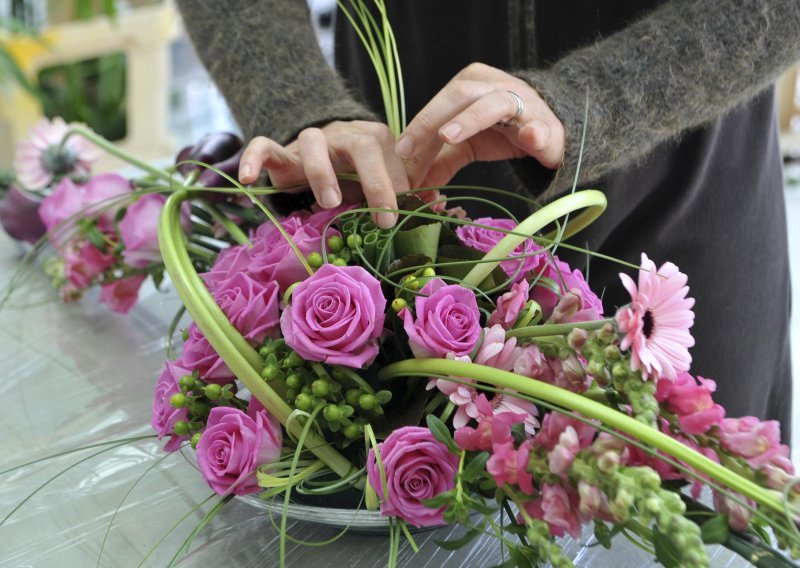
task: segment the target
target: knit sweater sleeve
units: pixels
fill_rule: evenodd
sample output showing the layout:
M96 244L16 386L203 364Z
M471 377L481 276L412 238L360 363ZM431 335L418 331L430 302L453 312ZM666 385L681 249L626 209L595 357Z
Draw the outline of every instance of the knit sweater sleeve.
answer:
M177 0L189 36L202 61L225 98L246 138L264 135L284 144L294 139L303 128L327 123L334 120L376 120L375 116L351 96L340 77L329 67L318 45L312 26L307 2L299 0Z
M675 138L688 129L708 123L729 109L751 98L770 84L787 67L800 58L800 2L793 0L677 0L669 2L617 33L584 48L571 52L545 70L521 70L514 73L529 82L541 94L566 126L566 149L565 158L550 187L550 192L559 193L571 187L578 164L585 111L588 104L585 145L580 166L579 184L596 180L606 174L636 163L664 141Z

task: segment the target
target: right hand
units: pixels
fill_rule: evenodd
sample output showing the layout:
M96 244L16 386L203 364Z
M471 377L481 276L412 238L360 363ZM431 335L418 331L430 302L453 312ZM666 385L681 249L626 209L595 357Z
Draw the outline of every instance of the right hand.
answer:
M366 198L368 207L382 209L397 209L396 193L409 191L409 183L404 164L395 152L395 140L386 124L363 121L334 121L320 128L308 128L300 132L296 140L285 146L263 136L256 137L248 144L240 161L239 180L247 185L256 181L262 169L266 170L272 183L280 189L306 184L311 188L318 204L326 210L338 206L344 197L351 202ZM391 228L397 220L397 213L387 212L373 212L373 219L380 228ZM360 187L355 189L338 181L335 173L355 172L360 180Z

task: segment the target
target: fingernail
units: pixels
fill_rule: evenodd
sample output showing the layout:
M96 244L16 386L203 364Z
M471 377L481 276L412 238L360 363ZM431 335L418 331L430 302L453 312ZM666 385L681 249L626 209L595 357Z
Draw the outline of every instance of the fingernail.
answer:
M410 156L413 149L413 140L409 137L403 137L398 140L395 149L396 153L402 158Z
M397 217L395 213L386 212L382 212L377 214L377 225L382 228L387 229L393 227L396 221Z
M322 190L320 197L322 207L327 209L335 207L339 205L340 201L340 196L338 191L334 187L330 187Z
M250 178L252 170L250 165L246 163L241 168L239 174L240 179L243 178Z
M457 123L453 122L444 126L440 131L442 135L446 138L451 141L456 141L457 138L461 131L461 126Z

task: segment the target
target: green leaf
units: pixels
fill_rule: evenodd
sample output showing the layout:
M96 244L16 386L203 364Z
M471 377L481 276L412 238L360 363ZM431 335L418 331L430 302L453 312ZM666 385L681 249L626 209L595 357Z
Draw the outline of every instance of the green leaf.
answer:
M435 262L439 245L439 239L441 227L441 223L435 222L420 226L410 230L402 230L397 233L394 238L394 243L395 255L400 258L411 255L423 255L431 259Z
M730 532L728 515L717 515L702 524L701 529L702 541L707 544L724 544L727 540Z
M486 464L489 458L489 453L484 451L476 455L476 456L469 460L462 473L462 478L467 482L472 482L483 474L486 470Z
M384 405L390 401L392 397L392 392L388 390L381 390L375 393L375 399L378 404Z
M106 242L103 235L95 225L89 229L87 233L87 237L91 243L94 247L101 251L105 251L106 247Z
M476 529L471 529L462 536L456 539L445 541L435 541L438 546L446 550L454 551L460 548L472 541L477 536L482 532Z
M657 527L653 527L653 542L657 560L666 568L681 568L680 557L680 553L669 537L660 532Z
M159 291L164 279L164 269L163 265L158 267L151 272L151 276L153 280L155 287Z
M427 507L436 509L447 506L450 504L453 499L453 494L452 490L450 491L444 492L437 495L428 499L421 500L422 503Z
M460 453L460 449L456 445L449 430L443 422L436 416L432 414L426 415L426 423L435 439L445 444L452 453Z

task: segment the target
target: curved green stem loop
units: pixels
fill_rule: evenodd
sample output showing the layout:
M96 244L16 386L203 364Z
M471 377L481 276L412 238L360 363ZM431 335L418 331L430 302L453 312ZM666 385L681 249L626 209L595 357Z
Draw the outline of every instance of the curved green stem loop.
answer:
M476 265L467 275L464 279L464 283L470 286L478 286L492 271L499 263L510 255L514 249L541 229L565 215L581 209L586 209L568 224L563 231L562 238L567 238L575 234L593 222L605 209L607 205L606 197L602 192L595 190L584 190L560 198L540 209L521 222L514 230L516 234L508 234L491 250L484 256L484 261L492 258L493 262L484 262ZM551 231L546 238L551 238L556 235Z
M255 350L233 326L211 296L191 263L185 244L185 239L180 226L180 204L190 196L187 191L181 190L168 197L160 218L158 230L159 244L167 271L180 297L193 319L215 350L234 374L263 405L274 416L286 426L292 410L282 399L260 376L263 365L261 358ZM348 475L352 469L351 462L333 448L324 438L311 431L306 437L306 447L341 477ZM300 436L303 426L295 421L286 427L294 436Z
M763 488L655 429L647 426L626 415L581 395L537 380L487 366L442 359L421 358L401 361L390 365L381 370L378 378L386 380L404 376L439 375L468 378L500 387L508 388L523 394L538 398L558 406L575 411L588 418L599 420L605 425L629 435L653 448L660 450L740 494L778 513L784 512L784 505L780 495L776 492Z

